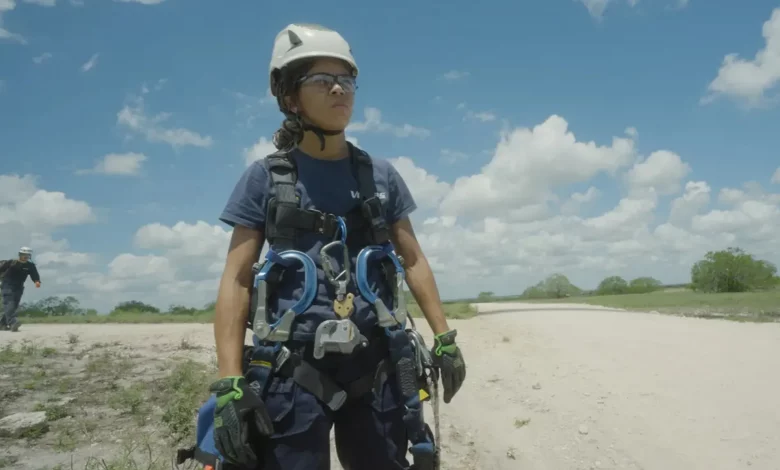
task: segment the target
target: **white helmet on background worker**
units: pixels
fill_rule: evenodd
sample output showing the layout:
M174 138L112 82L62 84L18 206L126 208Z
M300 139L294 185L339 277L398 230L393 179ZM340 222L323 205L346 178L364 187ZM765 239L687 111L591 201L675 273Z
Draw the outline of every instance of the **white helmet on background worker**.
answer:
M358 68L348 43L338 32L317 24L302 24L290 24L277 34L275 41L269 66L269 84L272 95L276 97L279 72L285 67L296 61L309 58L326 57L341 59L352 67L353 76L358 77Z
M26 246L24 246L20 248L19 253L20 256L25 255L32 257L33 251L32 249Z

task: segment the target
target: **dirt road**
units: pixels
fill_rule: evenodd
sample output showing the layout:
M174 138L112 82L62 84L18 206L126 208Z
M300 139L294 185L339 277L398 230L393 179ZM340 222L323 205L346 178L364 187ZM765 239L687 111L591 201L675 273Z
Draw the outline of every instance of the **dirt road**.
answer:
M513 310L450 323L460 331L458 339L468 364L467 382L450 405L441 404L444 461L442 468L448 470L553 470L608 469L697 470L780 469L780 324L748 324L607 310L592 306L557 304L481 304L480 312ZM66 343L69 333L78 331L82 341L122 341L142 354L154 355L154 347L163 346L164 354L174 354L182 338L206 348L187 352L198 360L213 362L213 339L211 325L160 325L29 325L16 335L0 334L0 348L9 341L25 338L57 347ZM418 325L429 342L430 332L426 325Z

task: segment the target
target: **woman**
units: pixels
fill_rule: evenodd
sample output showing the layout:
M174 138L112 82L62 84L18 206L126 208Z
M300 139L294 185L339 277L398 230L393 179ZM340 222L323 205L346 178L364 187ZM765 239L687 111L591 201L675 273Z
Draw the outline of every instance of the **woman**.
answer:
M354 393L339 408L323 401L319 383L308 388L296 373L282 374L270 365L279 358L278 347L266 362L258 351L271 349L270 343L258 341L249 373L243 365L244 341L253 282L253 267L268 236L273 253L294 249L317 261L317 286L314 300L306 311L295 317L289 341L283 342L307 369L310 377L350 390L365 377L374 377L381 362L389 359L387 340L378 328L376 307L355 293L354 273L347 287L351 293L334 302L335 291L322 270L320 249L339 235L325 231L326 220L348 220L346 242L352 267L357 253L372 240L360 240L360 226L352 216L371 199L382 214L371 222L378 233L385 226L396 252L403 257L407 284L421 307L435 335L433 353L441 369L445 403L450 401L465 379L465 365L442 310L433 275L417 241L408 216L417 207L400 174L385 160L370 160L370 166L355 166L361 152L346 141L344 132L352 115L358 68L346 41L336 32L317 25L293 24L282 30L276 38L270 68L270 88L286 118L273 140L279 151L274 161L291 167L298 180L293 182L299 207L310 210L305 214L323 214L316 229L287 231L272 224L284 219L279 211L295 209L280 203L289 187L274 186L268 159L257 161L248 168L235 187L220 219L234 228L216 305L215 332L220 379L210 387L216 395L214 442L225 460L240 466L270 469L329 469L329 431L334 424L339 459L345 469L398 469L410 466L405 457L409 437L404 421L404 408L393 373L385 374L380 383ZM368 344L348 354L329 353L320 359L312 357L312 341L322 321L338 319L341 315L352 320ZM277 282L266 306L275 320L302 296L305 270L291 270ZM360 168L372 168L373 198L358 181ZM371 281L380 285L382 277L375 268ZM389 289L386 285L382 294L386 299ZM336 259L339 249L330 252ZM267 208L275 207L272 217Z

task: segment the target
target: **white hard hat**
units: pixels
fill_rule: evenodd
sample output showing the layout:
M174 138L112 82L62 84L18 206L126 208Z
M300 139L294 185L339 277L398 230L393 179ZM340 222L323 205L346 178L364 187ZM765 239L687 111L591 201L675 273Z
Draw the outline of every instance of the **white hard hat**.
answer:
M293 62L302 59L318 57L329 57L344 60L352 67L354 76L358 76L358 68L348 43L338 32L317 24L290 24L281 31L276 36L269 68L269 80L271 92L275 95L274 73Z
M20 248L19 253L21 255L29 255L31 256L33 252L31 248L25 246Z

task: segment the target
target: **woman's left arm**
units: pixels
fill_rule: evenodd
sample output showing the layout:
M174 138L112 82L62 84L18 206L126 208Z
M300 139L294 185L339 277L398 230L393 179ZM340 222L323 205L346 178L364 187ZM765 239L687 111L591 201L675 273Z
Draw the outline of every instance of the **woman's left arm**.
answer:
M403 257L406 276L406 282L432 330L435 335L447 332L449 328L443 311L439 293L433 273L416 237L411 222L407 216L391 226L391 239L397 253Z

